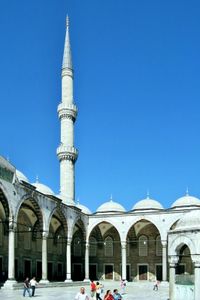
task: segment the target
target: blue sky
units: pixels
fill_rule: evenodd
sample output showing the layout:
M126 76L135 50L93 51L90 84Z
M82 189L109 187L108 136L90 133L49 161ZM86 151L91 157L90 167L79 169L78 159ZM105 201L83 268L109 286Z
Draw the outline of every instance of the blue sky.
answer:
M59 190L59 163L56 156L56 150L60 140L60 125L57 115L57 107L61 98L61 67L64 43L66 13L70 18L70 34L75 75L74 90L74 98L79 111L75 127L75 144L79 151L79 157L76 166L76 197L93 211L101 204L109 199L112 193L114 200L120 203L128 210L139 200L145 198L148 189L152 198L161 202L166 209L179 197L184 195L188 185L190 195L200 197L200 124L199 120L200 104L200 20L199 16L200 6L199 1L121 0L70 0L28 0L13 1L1 0L0 5L0 34L1 38L0 57L1 136L0 143L0 154L6 157L34 183L37 174L40 181L53 189L56 194Z

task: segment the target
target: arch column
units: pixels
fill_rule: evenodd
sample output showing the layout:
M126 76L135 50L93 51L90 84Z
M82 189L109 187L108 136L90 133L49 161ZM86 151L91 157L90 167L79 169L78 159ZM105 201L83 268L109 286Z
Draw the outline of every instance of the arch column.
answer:
M8 289L12 289L14 284L16 284L17 283L15 279L15 235L14 222L15 221L11 220L9 222L9 228L8 245L8 279L5 283L3 287L3 288Z
M200 260L198 261L194 261L194 278L195 276L194 283L194 300L199 300L200 298Z
M86 243L85 246L85 277L84 282L90 282L89 277L89 243Z
M66 277L65 282L72 282L71 275L71 240L72 242L71 238L69 238L67 239L66 254Z
M48 279L47 278L48 271L47 268L47 242L48 234L49 233L43 232L42 239L42 280L41 278L40 283L49 283Z
M121 279L127 280L126 279L127 276L126 271L126 245L127 245L126 241L122 241L121 244L122 261L122 270Z
M173 256L169 257L169 269L170 267L169 276L169 299L172 300L178 300L174 297L176 297L175 292L175 271L176 265L178 261L179 257L177 256Z
M167 281L167 242L168 241L164 240L162 242L162 279L163 281Z

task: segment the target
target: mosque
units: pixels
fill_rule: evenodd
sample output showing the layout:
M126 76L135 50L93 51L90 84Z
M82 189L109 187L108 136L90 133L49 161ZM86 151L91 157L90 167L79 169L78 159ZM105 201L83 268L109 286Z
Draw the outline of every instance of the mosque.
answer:
M0 282L4 283L4 288L13 288L18 281L22 281L26 277L36 276L41 283L47 284L53 281L62 281L67 283L74 281L89 281L89 279L114 280L126 279L130 281L152 281L156 278L163 282L170 281L171 299L175 299L173 295L174 291L175 277L184 274L194 278L194 282L200 282L200 199L190 195L187 190L185 195L174 202L170 208L164 208L161 203L148 196L135 204L130 211L126 211L122 205L111 199L104 203L93 213L85 206L75 203L75 164L79 153L74 144L74 125L77 115L77 109L73 97L73 70L69 31L69 21L67 17L66 24L66 33L62 69L62 99L57 111L61 126L61 140L56 152L60 163L60 192L57 196L49 187L39 182L30 183L27 177L18 170L4 157L0 156ZM195 299L199 299L200 292L199 287L195 288Z

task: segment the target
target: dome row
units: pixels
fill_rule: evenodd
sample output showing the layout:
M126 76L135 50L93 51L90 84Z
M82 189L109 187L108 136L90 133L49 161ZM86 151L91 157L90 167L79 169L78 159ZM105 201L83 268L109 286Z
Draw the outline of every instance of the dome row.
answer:
M139 201L133 206L131 210L138 211L149 211L160 210L164 209L162 205L157 201L148 197L147 198ZM186 208L191 208L191 206L200 207L200 199L197 198L189 195L187 191L186 195L178 199L172 204L171 208L175 209ZM110 200L106 202L99 206L96 212L97 213L122 213L126 212L125 208L120 204L110 199ZM31 185L35 186L36 190L46 195L56 196L52 190L47 186L41 183L37 182ZM27 178L23 173L18 170L16 170L16 177L17 177L19 181L29 182ZM89 214L91 214L91 211L85 206L78 203L76 206L81 209L84 213Z

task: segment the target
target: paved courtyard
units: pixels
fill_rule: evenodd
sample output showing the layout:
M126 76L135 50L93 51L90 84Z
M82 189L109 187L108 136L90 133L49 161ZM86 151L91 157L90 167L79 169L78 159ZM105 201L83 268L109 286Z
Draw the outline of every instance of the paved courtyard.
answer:
M153 283L147 282L142 282L138 283L134 282L132 283L128 283L126 289L126 294L122 296L124 300L144 300L148 299L149 300L168 300L168 285L161 284L158 291L153 291ZM37 288L35 298L38 300L73 300L76 294L80 287L74 286L68 287L61 287L41 288ZM14 300L23 299L22 293L22 289L20 290L0 290L0 299ZM104 290L118 288L119 290L119 282L103 282L104 286ZM86 286L86 290L89 295L89 286Z

